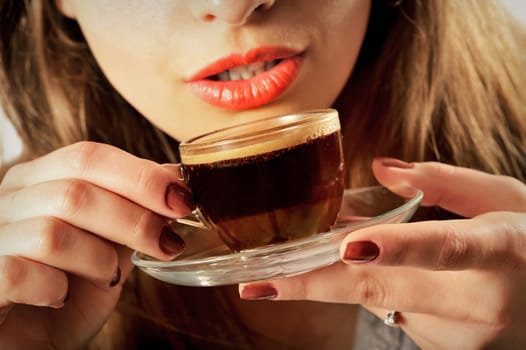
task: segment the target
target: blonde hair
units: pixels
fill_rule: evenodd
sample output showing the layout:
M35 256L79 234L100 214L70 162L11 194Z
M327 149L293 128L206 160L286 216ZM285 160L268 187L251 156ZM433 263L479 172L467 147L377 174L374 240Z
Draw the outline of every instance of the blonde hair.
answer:
M369 26L361 52L351 78L333 106L341 112L349 186L359 186L374 183L369 167L374 156L395 156L409 161L436 160L479 169L492 173L511 175L526 182L526 36L523 28L496 1L458 0L417 0L373 1ZM79 140L93 140L111 143L140 156L163 162L176 160L176 142L154 127L125 101L110 85L98 67L76 23L60 15L53 1L5 1L0 4L0 80L3 107L34 157ZM126 314L141 317L152 322L156 319L166 320L160 323L170 330L172 309L163 308L163 303L185 289L159 284L138 273L127 292L136 298L124 298L119 310ZM248 344L244 329L229 324L228 336L232 341ZM133 322L125 316L106 326L110 335L117 334L112 325ZM223 300L220 288L200 292L216 300ZM189 305L182 300L194 297L188 292L175 303ZM221 310L230 310L230 305L223 303ZM226 312L230 319L235 319L235 315Z
M525 29L510 16L498 1L405 0L394 2L397 6L385 6L393 2L374 1L369 28L360 57L348 85L336 103L344 123L348 165L354 167L348 183L356 186L372 180L356 174L369 174L370 158L379 155L393 155L409 161L432 159L475 168L494 173L514 175L525 182L526 96ZM3 2L0 9L3 15L0 45L1 62L0 77L2 102L7 114L21 135L27 148L34 157L79 140L94 140L111 143L136 154L159 161L175 161L176 143L146 120L118 94L104 77L88 47L77 24L61 15L53 1Z
M110 143L144 157L164 162L177 160L176 143L146 120L118 94L104 76L90 51L76 22L61 15L53 0L4 1L0 6L2 17L0 40L0 71L1 101L7 115L19 133L30 156L35 157L80 140L90 140Z
M361 174L368 174L371 157L388 155L411 161L436 160L479 169L492 173L512 175L526 182L526 55L526 38L524 27L513 19L498 2L469 0L461 1L403 1L397 7L382 11L373 9L369 30L361 55L347 89L337 103L338 109L348 117L345 136L347 163L354 167L349 174L351 183L363 184L371 179L361 179ZM382 5L373 1L373 7ZM384 42L383 46L377 46L377 42ZM390 29L384 30L387 22Z

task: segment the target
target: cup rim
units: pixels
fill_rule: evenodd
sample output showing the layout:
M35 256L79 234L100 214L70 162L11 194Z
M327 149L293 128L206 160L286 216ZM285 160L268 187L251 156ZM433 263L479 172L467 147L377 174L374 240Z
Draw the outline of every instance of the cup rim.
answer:
M268 117L231 126L211 131L197 136L184 141L179 144L179 150L182 157L218 152L223 152L246 147L253 143L270 142L279 138L294 138L298 139L298 133L306 128L312 128L312 136L307 133L303 137L308 139L312 139L340 130L339 116L337 110L331 108L321 109L305 110L299 112ZM316 129L317 124L327 123L327 129L320 128ZM256 126L265 124L269 124L261 129ZM306 140L297 143L302 143Z

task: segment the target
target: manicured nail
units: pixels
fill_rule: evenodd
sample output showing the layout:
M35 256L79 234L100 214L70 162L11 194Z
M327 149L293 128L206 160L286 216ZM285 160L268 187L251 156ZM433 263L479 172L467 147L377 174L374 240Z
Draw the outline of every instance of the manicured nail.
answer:
M192 193L182 185L177 183L173 183L168 186L166 193L166 203L170 208L179 212L182 209L188 209L188 213L189 212L195 209L195 204L193 198ZM185 212L180 214L184 215L188 214ZM181 205L185 207L181 209Z
M271 300L276 298L278 294L277 290L273 286L269 284L250 284L252 285L247 285L242 288L240 295L241 299L252 300Z
M393 158L384 158L380 161L383 166L404 169L410 169L414 167L414 163L409 163L399 159Z
M120 282L121 276L121 271L120 267L117 267L117 270L114 277L110 282L110 287L114 287L115 286Z
M159 246L162 251L167 254L175 256L180 254L184 250L185 244L184 240L174 232L167 226L162 229L159 241Z
M343 257L344 259L352 262L359 263L369 262L375 259L379 254L379 250L378 246L374 243L369 241L360 241L356 242L351 242L347 244Z

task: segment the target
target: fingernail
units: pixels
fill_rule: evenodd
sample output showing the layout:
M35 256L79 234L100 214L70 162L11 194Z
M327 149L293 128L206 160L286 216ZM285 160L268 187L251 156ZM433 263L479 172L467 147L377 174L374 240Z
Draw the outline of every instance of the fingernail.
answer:
M191 192L182 185L177 183L173 183L168 186L166 194L166 202L169 208L179 212L183 209L188 209L188 211L180 214L185 215L194 209L195 209L195 204ZM185 208L181 208L182 205Z
M167 254L175 256L180 254L183 250L185 246L184 240L180 237L167 226L162 229L159 241L159 246L162 251Z
M404 169L409 169L414 167L414 163L409 163L399 159L393 158L384 158L380 161L383 166Z
M276 298L278 294L277 290L271 285L267 284L257 284L253 285L248 285L244 286L240 293L241 299L252 300L271 300Z
M110 287L112 287L116 286L119 282L121 278L121 271L120 267L117 267L117 272L116 270L115 276L110 282Z
M351 242L347 244L343 257L345 261L346 260L357 263L364 262L369 262L375 259L379 254L379 250L378 246L374 243L369 241L359 241L357 242Z

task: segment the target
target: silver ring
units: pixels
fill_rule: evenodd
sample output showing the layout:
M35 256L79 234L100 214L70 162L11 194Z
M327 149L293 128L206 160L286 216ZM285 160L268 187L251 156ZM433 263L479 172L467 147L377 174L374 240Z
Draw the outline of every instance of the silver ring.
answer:
M393 310L389 312L384 319L384 324L390 327L398 327L397 321L398 322L400 318L400 312L395 310Z

